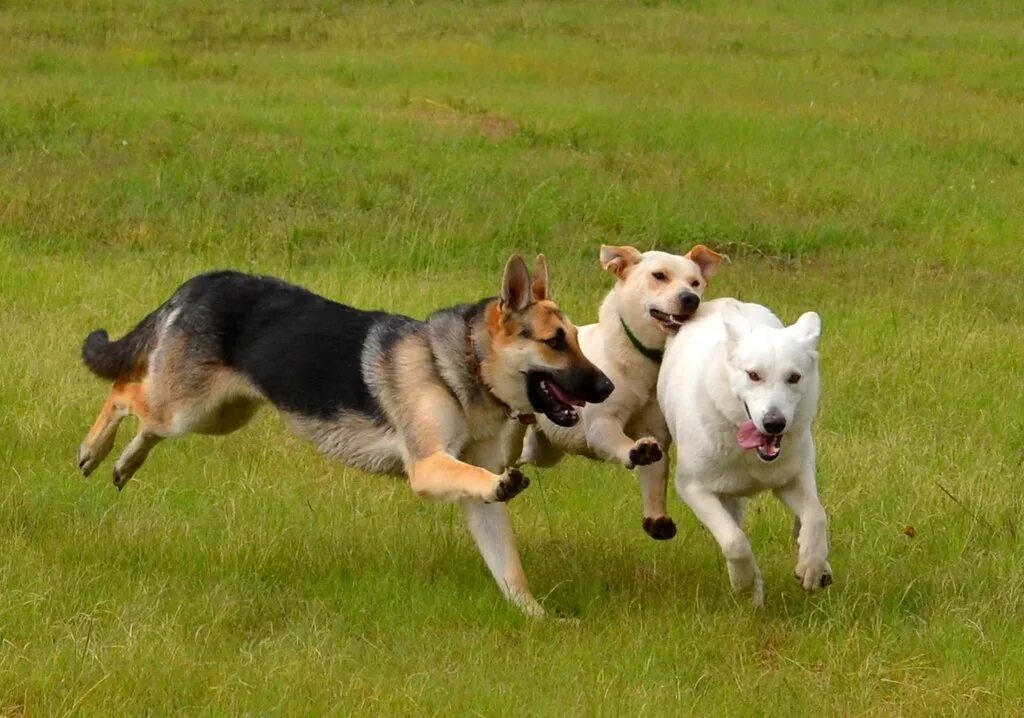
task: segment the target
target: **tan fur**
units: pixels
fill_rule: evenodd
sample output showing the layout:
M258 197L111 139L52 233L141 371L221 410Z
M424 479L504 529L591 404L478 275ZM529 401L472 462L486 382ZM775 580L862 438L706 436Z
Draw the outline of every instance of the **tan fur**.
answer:
M330 457L367 471L408 475L413 492L429 499L460 502L481 554L506 595L529 614L544 613L530 593L521 566L504 503L526 486L526 480L511 466L522 443L522 428L508 413L533 413L523 375L536 367L555 369L574 367L596 371L579 347L576 329L550 298L546 261L539 255L532 278L518 255L506 265L500 297L484 308L484 320L428 323L424 329L387 341L372 329L362 350L361 373L387 420L348 411L327 418L287 412L291 427ZM79 448L79 466L88 475L110 451L119 423L129 414L139 418L139 430L115 464L114 483L120 489L142 465L152 448L163 439L194 433L227 434L244 426L266 399L246 377L231 368L205 358L175 321L182 308L177 306L162 319L148 355L140 359L129 375L116 380L102 410ZM568 350L558 353L542 343L562 329Z

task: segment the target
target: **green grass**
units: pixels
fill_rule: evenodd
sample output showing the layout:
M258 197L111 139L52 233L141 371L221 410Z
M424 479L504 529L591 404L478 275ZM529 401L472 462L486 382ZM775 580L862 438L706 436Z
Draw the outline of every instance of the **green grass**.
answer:
M603 3L485 4L206 2L0 2L0 467L0 715L332 714L604 715L1011 714L1024 712L1024 304L1024 37L1020 7L1002 2ZM79 341L97 325L123 332L191 274L220 265L277 274L349 303L423 316L433 308L494 293L508 253L547 252L556 296L578 323L592 321L609 280L596 263L602 241L683 250L701 241L732 255L710 293L765 302L789 322L808 308L823 314L825 394L818 428L822 498L831 516L834 587L808 599L794 585L788 518L769 498L755 501L747 524L767 582L767 606L760 613L730 594L718 547L673 496L678 538L657 544L641 533L635 481L621 469L573 459L543 473L511 506L526 570L545 606L571 621L530 622L502 602L453 508L419 502L402 483L332 465L290 434L269 410L237 436L164 443L120 495L108 482L109 463L86 481L75 472L73 455L106 390L78 364Z

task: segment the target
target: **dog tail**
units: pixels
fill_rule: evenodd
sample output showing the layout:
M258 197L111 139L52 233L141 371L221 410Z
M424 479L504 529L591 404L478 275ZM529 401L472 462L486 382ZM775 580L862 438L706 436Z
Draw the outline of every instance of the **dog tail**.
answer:
M82 348L82 359L87 368L100 378L115 380L135 373L149 353L155 347L157 336L157 327L164 307L160 307L142 320L138 325L122 338L111 342L106 329L98 329L92 332L85 338Z

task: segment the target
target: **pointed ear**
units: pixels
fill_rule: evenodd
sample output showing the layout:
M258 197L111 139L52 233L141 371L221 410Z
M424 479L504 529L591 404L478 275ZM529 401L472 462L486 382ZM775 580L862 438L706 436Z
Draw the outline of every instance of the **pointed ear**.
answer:
M817 350L821 332L821 320L819 315L814 311L803 313L795 323L788 328L808 350L813 351Z
M530 277L526 265L521 257L517 254L510 257L505 267L500 298L501 310L506 313L522 311L530 302Z
M547 265L545 255L538 253L535 263L532 275L531 290L532 298L534 302L542 301L550 298Z
M734 304L729 304L723 310L721 316L726 332L726 346L727 354L731 356L735 348L742 339L750 330L750 326L745 317L744 318Z
M632 246L619 246L601 245L600 260L604 270L612 272L619 279L624 279L630 268L640 261L642 254Z
M715 274L723 258L723 256L703 245L696 245L687 253L686 257L690 259L698 265L701 271L703 278L707 281Z

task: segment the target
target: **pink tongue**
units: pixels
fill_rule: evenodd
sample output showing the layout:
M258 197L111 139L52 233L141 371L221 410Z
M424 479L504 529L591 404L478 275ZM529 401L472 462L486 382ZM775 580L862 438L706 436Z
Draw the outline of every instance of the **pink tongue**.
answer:
M571 396L566 393L552 381L548 381L548 386L556 397L565 404L576 406L584 406L586 402Z
M769 438L757 430L753 420L747 420L739 427L737 435L737 440L742 449L752 449L760 446Z

